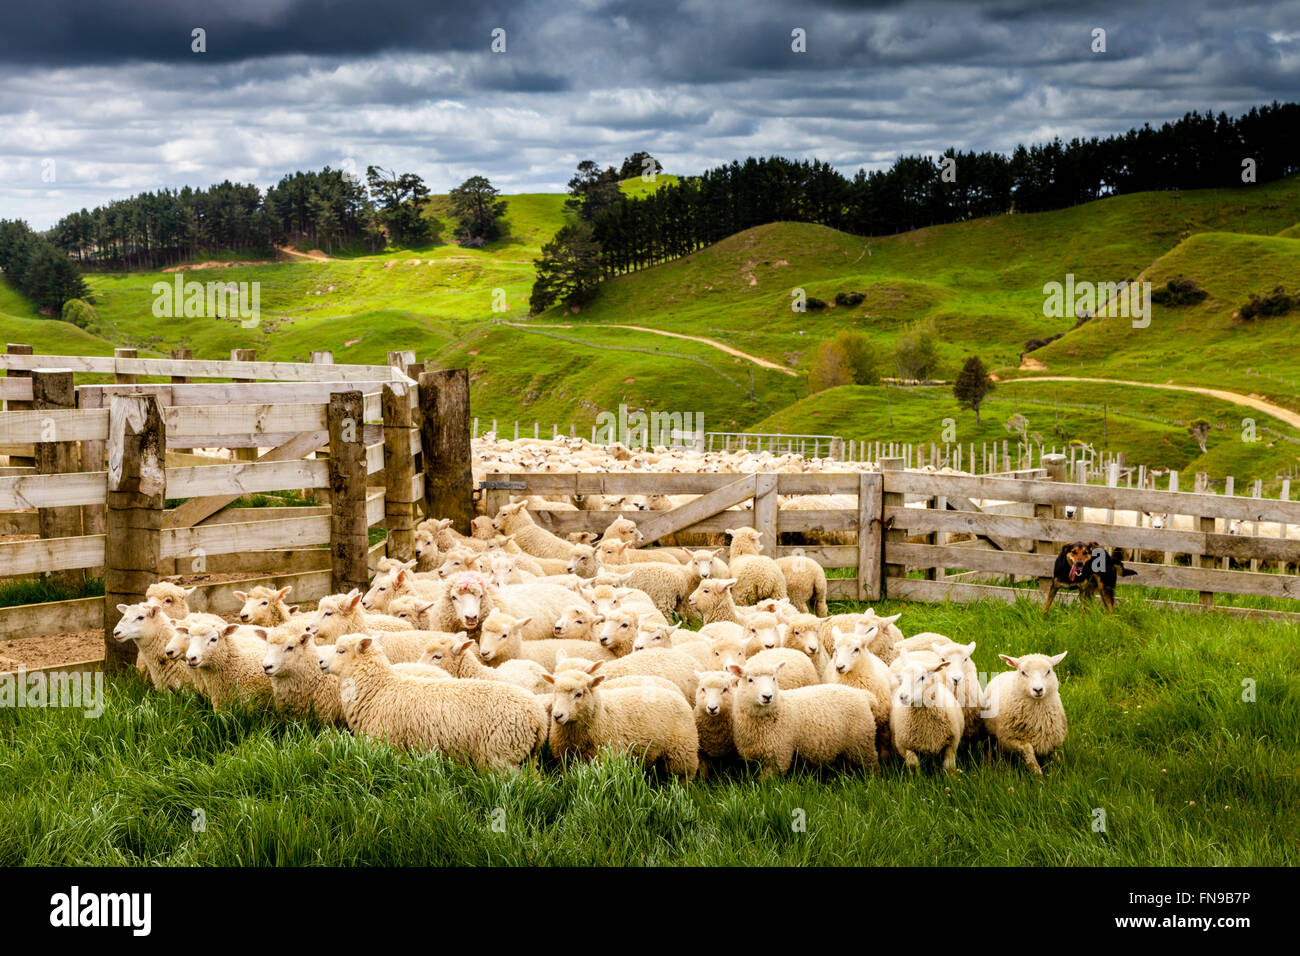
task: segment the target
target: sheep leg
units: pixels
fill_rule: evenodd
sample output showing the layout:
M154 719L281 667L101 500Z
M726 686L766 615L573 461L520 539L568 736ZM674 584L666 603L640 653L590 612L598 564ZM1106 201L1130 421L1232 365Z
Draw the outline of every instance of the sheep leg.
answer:
M901 750L906 766L914 772L919 770L919 758L915 751L908 749Z
M956 770L956 754L961 739L960 735L956 735L945 748L943 752L943 770L947 773L954 773Z
M1013 752L1017 752L1021 754L1028 769L1037 776L1042 776L1042 770L1037 760L1033 744L1027 741L1019 740L1008 740L1003 743L1004 747Z

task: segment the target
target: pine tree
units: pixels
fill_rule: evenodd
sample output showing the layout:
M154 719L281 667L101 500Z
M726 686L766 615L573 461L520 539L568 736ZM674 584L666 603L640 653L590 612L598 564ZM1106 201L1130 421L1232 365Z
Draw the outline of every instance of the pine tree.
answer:
M987 395L994 390L995 385L979 357L972 356L967 358L953 386L953 392L961 408L968 408L975 411L977 424L980 424L980 407Z

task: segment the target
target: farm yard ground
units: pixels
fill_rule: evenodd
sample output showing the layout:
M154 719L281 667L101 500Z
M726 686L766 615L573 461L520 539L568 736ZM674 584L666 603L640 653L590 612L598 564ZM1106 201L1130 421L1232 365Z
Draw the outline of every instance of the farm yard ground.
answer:
M550 760L517 776L484 775L439 758L403 755L382 744L248 710L218 715L198 699L154 693L133 675L108 683L103 717L87 720L79 710L0 708L0 798L7 809L0 833L0 864L138 865L143 864L599 864L1294 865L1300 861L1300 653L1291 624L1159 611L1122 592L1117 614L1060 607L1043 622L1032 604L936 605L884 602L908 634L930 629L979 644L974 661L984 673L1002 670L997 652L1069 651L1060 669L1070 731L1061 759L1039 783L1019 767L963 745L955 777L928 766L913 779L895 761L878 777L798 768L788 777L765 781L739 767L684 786L616 758L562 771ZM838 604L831 611L862 610L859 604Z

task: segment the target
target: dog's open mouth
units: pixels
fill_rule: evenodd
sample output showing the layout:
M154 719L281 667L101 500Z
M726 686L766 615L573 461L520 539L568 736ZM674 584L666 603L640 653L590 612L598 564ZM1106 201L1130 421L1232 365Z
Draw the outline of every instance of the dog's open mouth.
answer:
M1083 572L1083 566L1080 564L1072 564L1069 571L1069 580L1072 581L1076 580Z

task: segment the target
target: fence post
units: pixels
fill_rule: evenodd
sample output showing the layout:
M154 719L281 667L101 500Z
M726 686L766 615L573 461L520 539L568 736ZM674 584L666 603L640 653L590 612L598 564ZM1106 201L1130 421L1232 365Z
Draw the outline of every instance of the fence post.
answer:
M844 460L845 451L844 440L841 438L833 438L830 443L829 454L830 459L838 462Z
M237 461L256 461L259 456L259 448L254 447L250 448L243 448L231 449L233 459ZM255 349L240 349L231 349L230 358L231 362L256 362L257 353ZM232 378L232 383L251 383L253 379Z
M180 361L189 361L193 359L193 354L191 349L185 348L178 348L170 350L170 359ZM187 375L173 375L171 378L171 384L187 384L191 382L191 376ZM173 448L169 450L179 453L190 453L193 449L185 448Z
M880 459L879 464L882 486L882 527L887 528L883 532L883 573L881 581L880 595L883 599L889 597L889 578L896 577L901 578L905 576L905 566L901 564L888 563L888 547L891 542L901 543L905 541L906 533L902 528L895 529L887 526L888 520L885 515L885 511L890 508L903 509L905 502L904 493L885 490L884 485L887 472L903 470L903 463L901 459L887 456Z
M385 490L385 525L387 532L387 555L405 561L412 557L415 519L414 508L416 493L414 489L415 467L412 440L416 434L410 402L411 394L409 386L403 383L391 383L384 386L381 400L384 434Z
M419 400L423 419L421 435L424 459L425 509L428 517L452 519L453 527L462 534L468 535L474 512L472 497L473 479L471 464L470 401L467 368L425 371L419 379Z
M136 650L113 639L111 634L121 616L116 605L143 602L147 588L159 579L166 482L165 461L165 426L156 396L148 394L113 395L110 401L107 451L104 624L105 644L105 670L111 673L133 668Z
M132 373L115 372L115 384L137 384L139 375ZM133 359L137 357L137 350L133 348L114 348L114 359Z
M778 502L777 489L778 475L773 473L761 473L756 475L756 488L754 502L754 526L762 535L760 541L761 553L772 558L777 557L778 533L777 524Z
M313 350L310 355L310 364L335 365L332 351L326 350Z
M331 496L331 587L333 593L343 593L355 588L365 590L368 585L368 528L366 512L366 458L363 428L363 398L360 390L331 393L328 405L329 458L327 463Z
M1042 464L1046 471L1046 480L1057 481L1064 481L1064 456L1049 455L1041 457ZM1063 517L1063 506L1040 503L1034 503L1034 518L1051 519ZM1056 549L1053 541L1046 539L1036 539L1033 548L1035 554L1053 555ZM1045 592L1049 589L1053 573L1049 571L1046 575L1038 575L1039 592Z
M34 351L32 346L24 344L16 344L12 343L7 345L7 353L11 355L33 355ZM22 410L32 408L32 403L27 400L9 400L4 404L7 410ZM29 467L34 465L34 459L23 456L9 456L9 463L14 466ZM33 373L29 370L11 370L7 372L7 377L16 379L23 378L31 379Z
M880 473L861 472L859 476L857 542L858 547L857 590L856 596L858 600L872 601L879 600L882 594L882 493L883 483Z
M57 428L52 418L43 418L41 424L42 440L34 444L36 474L44 475L62 474L79 471L76 442L58 440ZM75 392L72 369L43 369L32 373L33 400L32 407L37 410L71 409L75 408ZM81 506L38 508L38 526L41 539L74 537L82 535ZM84 583L85 575L83 568L51 572L50 581L56 585L76 590Z

